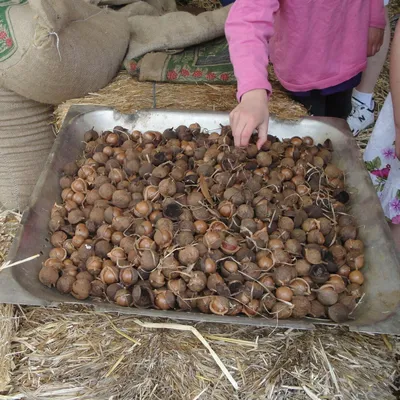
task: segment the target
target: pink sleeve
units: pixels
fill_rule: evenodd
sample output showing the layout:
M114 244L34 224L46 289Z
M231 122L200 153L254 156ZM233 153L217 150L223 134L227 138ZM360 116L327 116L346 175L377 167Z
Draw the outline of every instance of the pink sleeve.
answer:
M383 0L370 0L370 27L380 28L381 29L385 29L386 23Z
M268 66L268 42L273 33L273 28L274 14L279 8L279 0L236 0L229 13L225 27L225 31L228 42L231 61L234 67L234 72L238 82L238 91L237 96L239 103L243 94L251 90L258 89L264 89L271 93L272 89L268 79L267 64Z

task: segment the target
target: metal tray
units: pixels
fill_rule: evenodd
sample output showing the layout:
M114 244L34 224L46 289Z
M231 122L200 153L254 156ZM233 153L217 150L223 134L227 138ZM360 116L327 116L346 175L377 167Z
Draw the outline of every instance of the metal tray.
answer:
M232 317L202 314L194 312L162 311L145 309L123 308L110 303L91 300L77 301L71 296L60 295L55 289L45 288L38 280L38 272L51 247L48 241L48 230L49 212L55 202L60 202L58 182L63 165L76 159L82 152L83 133L91 128L101 131L120 125L130 129L162 131L166 128L196 122L210 131L217 131L221 124L227 124L229 119L226 113L191 112L154 110L148 111L141 111L131 115L122 115L109 108L96 106L74 106L70 110L65 120L63 127L56 140L43 171L33 193L29 209L23 215L21 228L13 244L9 258L13 261L22 260L40 252L41 257L5 270L0 273L0 302L29 305L55 306L64 303L84 304L93 306L94 310L148 316L217 323L313 329L316 324L334 325L326 321L311 319L278 321L265 318ZM347 323L351 330L370 332L400 333L400 315L397 310L400 303L400 267L388 226L385 221L377 196L362 162L360 152L344 121L333 119L306 118L294 123L276 120L271 118L269 132L279 138L310 135L318 142L322 142L329 137L333 141L335 163L346 172L347 184L352 193L352 204L351 213L358 219L360 235L366 246L366 277L365 288L366 294L354 313L354 320Z

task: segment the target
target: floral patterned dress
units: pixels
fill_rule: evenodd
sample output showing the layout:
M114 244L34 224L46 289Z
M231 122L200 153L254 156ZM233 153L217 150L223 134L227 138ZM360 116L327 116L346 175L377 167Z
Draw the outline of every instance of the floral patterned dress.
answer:
M400 163L395 154L395 129L391 94L389 94L380 113L364 155L364 161L369 172L387 219L394 224L400 224Z

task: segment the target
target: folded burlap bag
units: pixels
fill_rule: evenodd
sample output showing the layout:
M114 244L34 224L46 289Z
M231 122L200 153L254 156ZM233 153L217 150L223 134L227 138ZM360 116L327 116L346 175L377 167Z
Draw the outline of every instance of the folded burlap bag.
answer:
M17 1L0 3L0 40L0 84L23 96L43 103L58 104L68 99L81 97L90 92L96 91L108 84L119 70L129 42L129 27L126 15L106 8L100 8L80 0L21 0Z
M144 1L139 1L134 3L133 3L126 6L122 8L119 12L123 12L128 16L126 17L143 15L152 16L159 16L163 15L163 12Z
M96 4L100 5L119 6L134 3L140 0L91 0Z
M124 13L129 17L134 16L144 15L153 16L160 16L170 12L174 12L177 11L177 8L175 0L144 0L142 1L136 1L131 4L127 5L119 10L119 12Z
M168 13L162 16L133 16L129 17L129 21L131 28L131 36L128 53L125 58L125 62L151 52L158 51L165 51L173 49L182 49L197 44L206 42L224 35L224 27L230 6L215 10L202 13L196 16L186 12L174 12Z
M0 88L0 204L0 208L22 210L28 205L29 199L38 178L47 159L55 138L51 124L53 107L35 102L5 89Z

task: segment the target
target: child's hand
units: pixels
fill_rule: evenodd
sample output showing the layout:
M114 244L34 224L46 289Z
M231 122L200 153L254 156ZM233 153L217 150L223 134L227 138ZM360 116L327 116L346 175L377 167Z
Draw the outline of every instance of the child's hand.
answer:
M374 56L380 49L382 45L384 37L384 31L385 30L377 28L371 27L369 28L368 47L368 52L367 56L370 57Z
M240 147L246 147L254 130L258 129L258 136L257 147L260 149L267 140L267 136L269 117L267 90L261 89L246 92L242 97L241 102L230 114L230 122L234 139L235 146Z

